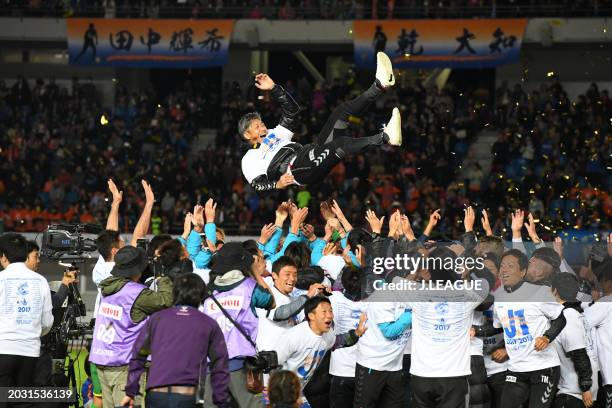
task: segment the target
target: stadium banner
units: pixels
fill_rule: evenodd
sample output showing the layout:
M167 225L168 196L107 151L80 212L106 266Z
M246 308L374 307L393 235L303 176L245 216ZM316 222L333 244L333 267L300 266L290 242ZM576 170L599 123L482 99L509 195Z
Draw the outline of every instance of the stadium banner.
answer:
M475 68L494 67L498 65L517 62L519 58L522 39L528 19L487 19L481 20L357 20L353 23L354 53L356 65L362 68L375 68L377 51L386 51L396 68L432 68L436 67L455 68Z
M70 64L90 66L114 66L131 67L190 68L220 66L227 63L230 38L234 24L234 20L171 20L129 19L67 19L67 29Z

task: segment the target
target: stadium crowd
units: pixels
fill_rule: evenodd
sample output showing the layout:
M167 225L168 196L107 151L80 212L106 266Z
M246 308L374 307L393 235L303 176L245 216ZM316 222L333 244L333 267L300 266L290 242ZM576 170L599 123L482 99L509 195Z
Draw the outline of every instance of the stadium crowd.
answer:
M145 180L140 217L129 245L122 240L118 227L125 192L119 190L113 180L106 181L112 197L105 229L96 240L100 257L91 275L99 290L94 315L96 319L89 356L93 389L91 405L108 407L140 405L144 395L150 407L193 407L199 399L207 407L239 407L464 407L468 394L470 407L590 407L595 405L608 408L612 400L612 360L609 355L612 335L612 234L583 253L581 269L568 264L560 238L550 247L541 240L533 215L515 209L507 226L513 233L509 243L494 235L486 215L480 220L484 236L477 238L477 212L469 206L462 211L461 232L450 245L428 239L441 223L440 213L434 211L419 237L410 218L399 210L386 217L369 210L361 213L367 222L353 225L335 199L322 202L319 216L325 220L324 234L318 235L307 221L309 209L288 201L278 203L256 240L226 243L223 231L216 224L221 208L212 198L185 215L182 236L157 235L145 250L133 246L149 229L155 205L155 192ZM53 321L51 293L45 278L36 273L37 248L17 233L0 234L0 295L4 312L0 317L0 386L31 386L41 348L40 335L48 332ZM381 291L382 284L402 284L454 286L458 291ZM413 267L402 266L398 259L411 259ZM523 242L524 229L532 242Z
M609 170L606 166L612 139L610 129L611 105L607 90L600 90L594 85L575 101L571 101L557 81L528 93L520 85L500 87L495 94L495 109L490 106L491 97L483 89L462 93L448 86L441 91L415 86L391 90L362 118L353 118L351 132L355 137L371 133L386 121L386 112L397 103L402 111L405 143L402 149L373 150L346 159L322 183L260 198L243 180L238 163L245 147L236 132L238 119L244 112L258 109L266 120L273 121L281 114L267 94L260 99L253 88L243 90L235 82L216 89L214 84L203 82L187 84L161 99L147 92L131 92L120 87L113 107L101 107L92 83L73 81L72 90L57 86L52 79L31 84L22 77L10 88L0 83L0 154L2 158L0 182L0 215L7 231L40 231L50 223L60 221L103 222L107 178L121 179L127 205L120 221L120 231L130 231L138 220L140 178L147 178L158 193L160 204L153 215L153 233L181 231L183 217L193 202L202 202L202 197L215 196L223 209L218 220L230 234L257 234L250 226L263 223L273 215L276 201L290 198L302 207L316 208L330 196L343 206L350 221L358 220L366 207L387 215L397 207L408 213L417 229L423 226L430 212L440 208L444 216L438 230L440 235L455 236L460 232L461 210L466 203L488 210L494 232L508 238L511 232L503 226L513 208L529 209L546 229L545 236L568 230L609 229L612 210ZM347 77L311 87L305 78L284 85L303 107L295 140L307 144L336 105L360 92L358 82L350 72ZM487 175L466 153L473 138L484 129L498 129L499 139L493 148L493 168ZM192 147L195 136L211 115L220 119L215 145L196 152ZM308 220L321 233L324 221L314 218Z
M606 0L588 0L569 3L551 1L539 2L508 0L487 1L479 0L444 0L433 2L420 2L413 0L390 0L374 2L363 0L239 0L141 0L137 1L115 0L40 0L34 1L10 0L2 3L0 13L6 15L35 16L60 16L122 18L161 18L182 17L205 18L298 19L338 19L415 18L499 17L542 16L607 16L612 10L612 5Z

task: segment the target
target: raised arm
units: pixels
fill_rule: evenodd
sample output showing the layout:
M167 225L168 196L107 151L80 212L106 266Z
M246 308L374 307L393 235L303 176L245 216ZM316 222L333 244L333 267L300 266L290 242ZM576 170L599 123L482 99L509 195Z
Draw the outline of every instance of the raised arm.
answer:
M274 81L266 74L260 73L255 78L255 85L258 89L265 90L271 90L272 96L280 105L282 113L281 119L279 125L293 132L295 132L297 128L296 118L301 109L299 105L287 91L279 85L274 83Z
M108 230L119 231L119 209L122 199L123 191L119 191L113 180L109 178L108 183L108 187L112 195L112 199L111 208L107 221L106 228Z
M140 217L136 225L132 236L131 245L136 247L138 239L145 237L148 231L150 224L151 214L153 207L155 201L154 194L150 185L144 180L142 180L142 185L145 192L146 201Z

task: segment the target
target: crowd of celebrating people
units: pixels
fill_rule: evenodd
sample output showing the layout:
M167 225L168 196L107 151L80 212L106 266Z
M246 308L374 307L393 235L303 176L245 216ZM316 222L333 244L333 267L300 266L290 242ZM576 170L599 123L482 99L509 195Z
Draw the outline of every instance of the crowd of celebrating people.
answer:
M141 405L144 395L148 407L195 406L198 399L206 406L282 407L464 407L468 397L470 407L573 407L610 406L612 395L611 354L612 331L612 234L585 252L580 265L566 260L563 240L557 239L551 247L542 241L533 214L516 209L507 226L512 232L511 243L494 236L486 214L480 219L483 235L478 237L478 215L472 206L462 210L461 233L448 243L430 241L431 234L442 222L438 211L433 212L422 232L400 208L387 217L370 210L360 213L365 223L352 223L336 200L324 200L315 216L324 222L324 234L317 234L308 220L309 209L288 201L278 203L256 240L225 242L225 232L216 225L222 209L212 197L185 215L182 234L176 239L161 233L148 243L146 251L134 246L148 232L156 203L154 189L143 179L144 199L130 245L122 240L118 225L125 194L109 179L110 207L105 229L96 240L100 257L91 275L99 290L94 315L96 319L89 354L93 391L92 405L108 407ZM0 315L0 386L38 386L33 377L43 353L39 337L48 332L53 321L52 306L58 304L45 279L36 273L38 248L13 232L0 235L0 295L5 313ZM454 291L384 290L380 288L410 284L467 289ZM530 242L522 240L526 229Z
M372 134L386 121L390 107L398 105L402 114L404 141L402 149L370 149L367 154L349 155L320 183L262 197L246 184L238 169L244 143L236 133L238 121L244 112L258 108L264 119L272 121L281 115L278 106L266 95L260 100L254 86L242 91L236 82L217 89L211 82L190 83L161 99L144 92L129 92L120 86L113 108L101 107L92 83L73 81L72 90L56 85L54 81L37 80L33 87L23 78L10 88L0 84L1 167L0 186L0 215L7 231L40 231L53 221L100 222L104 220L104 181L111 177L122 180L127 206L119 223L122 231L131 230L138 220L138 180L147 178L159 194L160 205L153 215L153 232L180 233L183 217L193 202L214 195L224 209L219 221L230 234L257 234L253 227L273 216L275 200L293 199L301 207L317 208L327 197L334 197L346 210L348 219L356 222L367 207L383 214L399 207L410 215L417 227L422 227L431 211L440 208L444 216L438 233L455 237L460 230L461 208L468 203L488 210L495 233L509 238L510 230L503 228L512 208L528 208L547 228L543 233L552 235L561 231L611 228L612 202L606 159L611 147L610 125L611 106L607 91L593 86L575 101L571 102L558 81L529 93L519 86L498 88L493 109L488 94L481 89L465 93L448 86L441 91L416 86L391 89L360 118L351 118L349 134L355 137ZM302 105L295 140L306 144L321 127L333 108L363 89L351 72L344 79L312 87L305 78L283 85ZM466 153L479 130L497 128L500 140L493 146L493 170L487 174ZM196 152L192 148L193 141L210 116L219 118L216 144ZM324 227L320 220L309 220L319 232Z

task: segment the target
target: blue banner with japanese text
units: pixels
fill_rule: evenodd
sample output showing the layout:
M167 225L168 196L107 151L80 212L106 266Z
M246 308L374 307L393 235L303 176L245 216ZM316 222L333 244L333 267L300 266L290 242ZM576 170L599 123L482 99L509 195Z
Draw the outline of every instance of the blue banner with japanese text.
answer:
M389 20L355 21L353 25L354 51L356 66L364 68L374 68L376 63L376 52L382 51L387 53L397 68L479 68L492 67L503 64L518 62L523 35L527 23L527 19L488 19L486 20Z
M230 41L234 20L160 20L138 19L67 19L67 29L70 65L101 66L189 68L220 66L227 62Z

